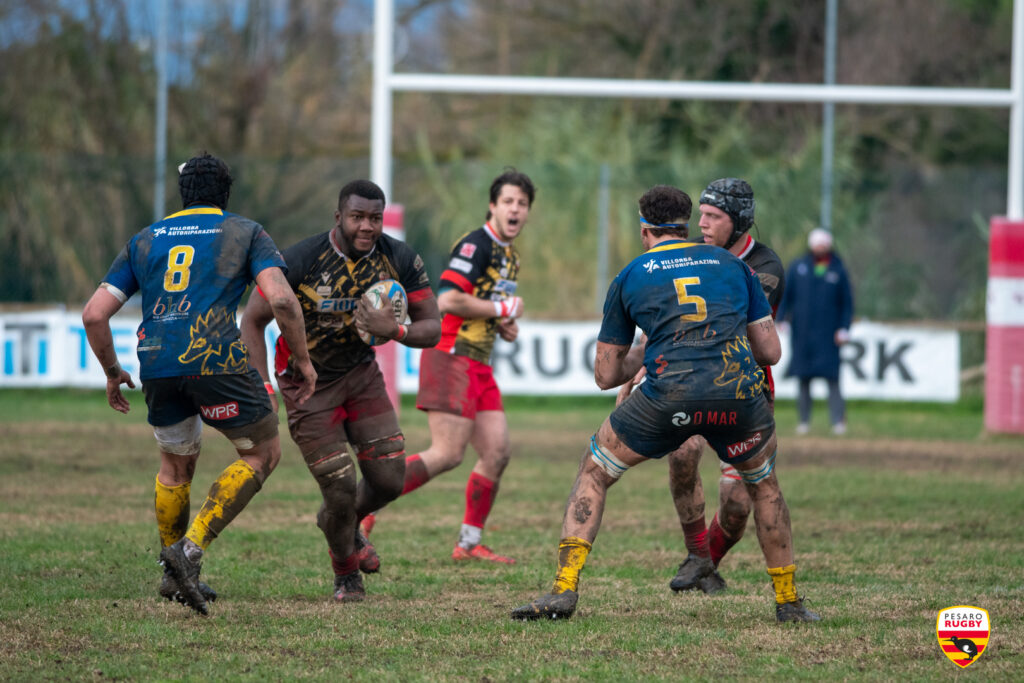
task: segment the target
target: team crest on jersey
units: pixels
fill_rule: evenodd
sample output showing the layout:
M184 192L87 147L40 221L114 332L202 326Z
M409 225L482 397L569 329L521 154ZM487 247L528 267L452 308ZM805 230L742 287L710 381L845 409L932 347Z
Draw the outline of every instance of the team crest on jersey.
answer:
M474 254L477 248L475 244L469 243L468 242L462 244L459 251L459 255L465 258L471 258Z
M203 315L198 317L190 328L190 343L186 351L178 357L178 362L185 365L201 361L200 375L225 374L243 374L247 369L247 351L241 340L235 340L227 345L221 342L215 342L210 339L216 339L228 325L235 326L233 315L224 308L209 311Z
M980 607L959 605L945 608L938 613L936 628L938 642L943 654L959 667L964 668L973 664L986 648L990 635L990 622L988 612Z
M735 399L748 399L761 391L765 378L764 370L756 364L751 353L748 337L741 337L727 343L721 354L722 370L719 376L714 379L715 386L724 387L735 383L736 390Z

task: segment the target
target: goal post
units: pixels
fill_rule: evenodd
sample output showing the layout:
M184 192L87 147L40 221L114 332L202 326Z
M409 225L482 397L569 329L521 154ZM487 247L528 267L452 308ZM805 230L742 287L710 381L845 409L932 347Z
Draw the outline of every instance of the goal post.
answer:
M1007 208L1005 217L993 217L990 227L993 236L1024 235L1024 0L1014 0L1012 20L1011 84L1009 89L867 86L828 84L786 84L469 75L429 73L394 73L394 5L393 0L374 0L374 47L371 137L371 177L392 200L392 135L393 93L402 91L474 94L526 95L552 97L646 98L684 100L756 101L869 105L902 105L1009 108ZM986 397L1015 395L1024 399L1024 343L987 358ZM1024 319L1024 295L1000 298L998 321ZM1000 401L986 400L986 427L995 431L1024 431L1024 414L1011 425L989 414ZM1005 268L1005 262L993 263L990 248L989 315L992 311L991 299L1005 290L1005 280L993 281L993 273ZM1002 338L1004 328L994 329L991 318L986 326L991 339ZM1014 399L1012 410L1024 411L1024 404Z

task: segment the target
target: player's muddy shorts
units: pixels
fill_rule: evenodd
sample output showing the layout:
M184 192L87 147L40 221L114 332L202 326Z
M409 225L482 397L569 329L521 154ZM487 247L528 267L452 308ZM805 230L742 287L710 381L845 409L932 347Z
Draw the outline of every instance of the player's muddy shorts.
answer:
M151 379L144 381L142 387L148 409L148 422L155 427L171 426L198 414L203 422L223 432L227 429L229 438L248 436L254 443L260 443L277 435L276 425L272 428L273 433L268 435L266 425L262 426L259 434L247 434L238 428L256 424L274 412L262 380L256 371L251 369L244 374L202 375Z
M747 461L774 432L775 426L771 406L761 393L750 399L667 401L651 399L641 391L634 391L610 416L610 424L620 439L630 448L639 454L651 458L659 458L673 451L691 436L698 434L704 437L723 462L735 464Z
M302 386L289 375L277 375L278 385L287 410L288 425L292 438L305 454L304 446L333 442L350 443L356 448L383 440L402 439L395 411L386 391L385 383L377 363L372 361L360 364L339 378L324 381L318 378L314 394L301 406L294 401ZM397 455L402 453L400 445L396 450Z
M743 481L735 467L727 462L721 460L719 461L721 472L721 476L726 479L737 481ZM774 386L772 383L770 391L766 389L765 396L770 411L774 417ZM766 368L770 372L770 367ZM770 373L767 374L770 378Z
M491 366L466 357L447 353L431 348L423 351L420 357L420 375L417 408L428 411L433 410L450 413L473 419L479 411L503 410L501 394L494 379Z

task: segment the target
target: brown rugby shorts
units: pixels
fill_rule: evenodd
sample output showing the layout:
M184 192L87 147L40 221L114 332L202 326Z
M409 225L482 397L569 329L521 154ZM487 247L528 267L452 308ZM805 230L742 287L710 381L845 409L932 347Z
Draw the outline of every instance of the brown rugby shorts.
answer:
M324 380L318 378L314 394L303 405L297 405L295 399L301 386L289 375L277 375L278 385L287 410L288 425L292 438L301 450L329 442L350 443L358 450L361 446L401 435L396 413L387 394L385 383L376 361L360 364L340 377Z

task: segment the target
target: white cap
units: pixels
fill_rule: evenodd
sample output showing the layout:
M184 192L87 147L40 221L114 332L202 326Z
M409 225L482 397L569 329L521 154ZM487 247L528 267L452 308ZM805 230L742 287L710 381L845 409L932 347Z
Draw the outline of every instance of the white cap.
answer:
M808 244L809 248L813 249L817 247L831 248L833 241L832 234L828 231L820 227L810 231L808 238Z

